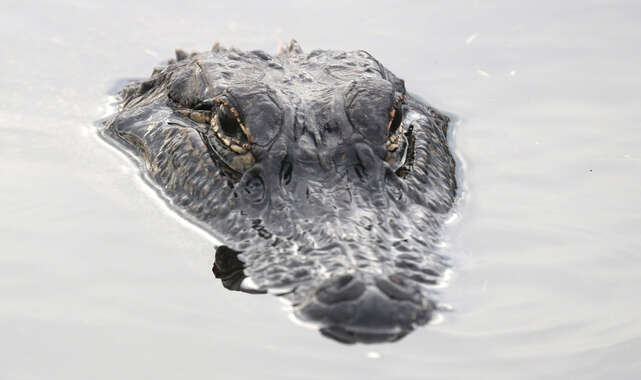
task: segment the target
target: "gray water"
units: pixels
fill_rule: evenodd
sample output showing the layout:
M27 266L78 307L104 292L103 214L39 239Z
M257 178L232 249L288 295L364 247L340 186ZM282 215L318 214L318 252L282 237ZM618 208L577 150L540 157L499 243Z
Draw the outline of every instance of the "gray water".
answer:
M637 1L463 1L330 3L326 1L258 2L166 2L3 1L0 9L0 379L420 379L637 379L641 374L641 246L638 235L641 218L641 49L641 4ZM204 51L216 41L243 49L273 51L294 36L306 51L319 48L368 50L405 81L408 89L458 118L451 141L458 156L463 191L454 222L446 228L444 253L452 258L453 270L447 287L441 289L441 301L453 307L440 320L393 344L345 346L321 337L317 331L294 324L278 298L228 292L210 275L214 239L180 219L144 184L134 163L99 139L93 122L109 113L107 96L119 79L148 77L154 65L171 56L175 47Z

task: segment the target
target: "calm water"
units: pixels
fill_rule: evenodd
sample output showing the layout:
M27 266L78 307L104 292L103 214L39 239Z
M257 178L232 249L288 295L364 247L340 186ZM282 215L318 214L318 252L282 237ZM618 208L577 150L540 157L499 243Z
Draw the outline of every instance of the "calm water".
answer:
M641 244L637 233L641 224L641 50L641 4L637 1L532 1L525 5L510 1L434 1L423 3L268 2L233 5L229 2L123 2L109 5L84 1L3 1L0 5L0 280L0 379L172 379L179 378L248 379L637 379L641 374ZM273 51L294 36L304 48L367 49L406 82L408 89L458 117L452 142L460 159L464 196L445 235L454 266L449 286L442 289L441 300L453 306L440 323L422 328L396 344L344 346L319 336L316 331L293 324L277 297L247 295L225 291L210 274L214 240L179 219L143 184L133 163L100 141L92 123L108 113L106 95L120 78L149 76L154 65L172 55L175 47L198 50L209 48L215 41L245 49Z

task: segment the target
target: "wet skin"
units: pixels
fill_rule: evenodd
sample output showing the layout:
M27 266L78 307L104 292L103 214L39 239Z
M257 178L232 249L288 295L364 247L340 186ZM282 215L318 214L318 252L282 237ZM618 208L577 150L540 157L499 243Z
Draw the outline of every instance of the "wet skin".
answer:
M154 71L150 79L133 83L122 91L122 107L105 123L104 134L139 158L148 177L183 215L210 230L224 244L217 248L213 272L228 289L256 292L272 291L289 300L298 319L317 324L323 334L344 343L395 341L431 319L436 307L433 288L447 268L447 260L437 252L441 227L453 207L456 193L455 164L447 144L448 118L406 92L404 83L365 51L345 52L318 49L306 55L295 42L273 57L261 51L245 52L216 46L210 51L188 55L178 50L176 60Z

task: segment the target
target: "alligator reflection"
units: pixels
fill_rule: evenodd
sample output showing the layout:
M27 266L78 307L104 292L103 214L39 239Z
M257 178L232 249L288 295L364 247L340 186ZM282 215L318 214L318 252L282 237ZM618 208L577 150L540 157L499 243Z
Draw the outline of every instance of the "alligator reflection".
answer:
M437 250L442 225L454 204L456 191L455 164L447 144L448 118L407 92L403 82L365 51L316 50L306 55L295 42L274 57L259 51L245 52L215 46L212 51L189 55L178 50L177 60L155 70L148 80L131 84L123 90L121 110L105 123L104 133L139 158L148 179L159 187L172 206L209 229L225 244L217 249L214 272L228 289L251 291L290 289L281 296L290 301L298 318L318 324L322 333L342 342L368 342L395 341L430 320L435 309L433 288L448 266ZM255 287L242 287L247 275Z

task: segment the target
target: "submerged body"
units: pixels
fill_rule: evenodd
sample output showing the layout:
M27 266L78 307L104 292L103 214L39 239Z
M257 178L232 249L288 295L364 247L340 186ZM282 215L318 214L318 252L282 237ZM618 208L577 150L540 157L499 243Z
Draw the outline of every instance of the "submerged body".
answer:
M366 52L314 51L306 55L295 42L275 57L260 51L246 52L215 46L211 51L189 55L177 51L177 60L155 71L148 80L131 84L122 93L122 107L105 125L104 133L140 158L150 179L157 184L174 206L210 230L225 244L217 248L214 272L229 289L253 291L277 290L291 302L298 318L319 324L323 334L344 342L395 341L431 319L435 306L430 286L435 284L448 266L437 252L441 226L454 204L456 189L454 162L447 145L448 118L406 92L404 83ZM246 288L247 277L251 278L252 288Z

